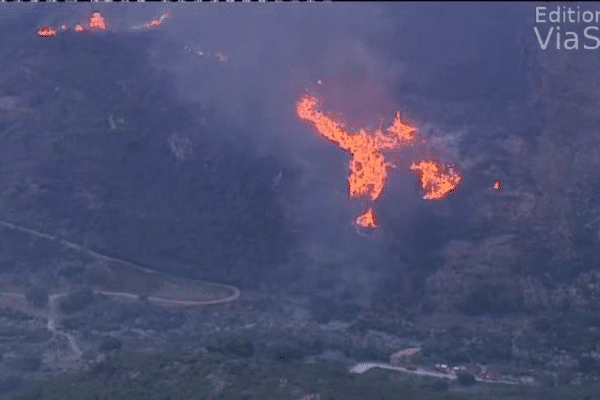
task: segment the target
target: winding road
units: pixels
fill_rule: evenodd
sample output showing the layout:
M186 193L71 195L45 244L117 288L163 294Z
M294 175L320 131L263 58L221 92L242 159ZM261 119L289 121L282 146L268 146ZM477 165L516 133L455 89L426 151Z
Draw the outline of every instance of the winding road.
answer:
M129 261L107 256L93 251L85 247L51 235L14 224L0 219L0 225L13 229L28 233L35 236L58 242L63 245L77 250L85 252L99 259L115 262L122 263L141 271L167 278L168 276ZM211 286L218 287L229 290L231 295L221 298L210 300L177 300L153 296L147 296L146 300L160 304L166 305L197 306L227 303L237 300L241 293L240 290L235 287L223 284L210 283ZM71 359L75 360L80 358L83 354L72 335L57 330L55 321L58 315L56 307L57 299L67 296L72 292L58 293L49 295L48 304L49 310L47 328L54 335L58 335L66 337L72 350L74 355ZM141 300L140 295L132 293L101 290L92 290L93 293L108 296L124 297L135 300ZM25 294L16 292L0 292L0 296L7 297L17 298L23 301L27 301Z

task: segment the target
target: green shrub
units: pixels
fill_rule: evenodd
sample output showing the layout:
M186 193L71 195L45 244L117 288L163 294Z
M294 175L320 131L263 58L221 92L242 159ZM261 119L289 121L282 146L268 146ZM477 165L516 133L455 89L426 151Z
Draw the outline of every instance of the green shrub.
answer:
M523 302L520 294L513 289L508 287L499 285L492 287L484 287L476 289L467 294L463 301L457 304L457 308L463 313L469 316L479 316L487 313L498 316L518 312L523 310Z

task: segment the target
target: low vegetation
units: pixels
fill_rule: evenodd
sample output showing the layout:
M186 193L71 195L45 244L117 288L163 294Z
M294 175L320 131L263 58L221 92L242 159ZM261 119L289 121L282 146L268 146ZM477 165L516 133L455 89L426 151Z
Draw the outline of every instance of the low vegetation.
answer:
M429 383L419 383L399 380L391 373L374 370L362 375L355 375L335 369L330 369L317 365L307 365L293 361L288 363L274 362L260 357L244 358L230 358L218 353L198 354L194 355L179 350L161 355L147 355L128 353L117 353L108 357L89 371L48 383L14 398L15 400L76 398L81 399L108 399L112 400L138 398L153 400L218 398L224 400L245 399L278 400L286 398L299 398L319 394L320 399L359 400L369 399L378 400L390 399L407 400L473 400L481 398L481 393L448 392L448 385ZM532 390L526 389L510 389L511 399L531 398ZM539 390L536 398L555 399L567 399L563 395Z

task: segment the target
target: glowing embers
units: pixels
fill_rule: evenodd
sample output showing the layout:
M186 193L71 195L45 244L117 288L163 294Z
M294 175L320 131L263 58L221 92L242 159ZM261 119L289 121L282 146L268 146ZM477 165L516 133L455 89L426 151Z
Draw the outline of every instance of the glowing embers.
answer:
M73 26L73 31L80 33L88 30L91 31L102 31L106 29L106 21L100 12L93 12L91 16L88 24L78 23ZM40 28L37 33L39 37L52 37L56 36L58 32L54 27L50 26L45 26L47 27ZM61 24L60 31L64 31L68 30L68 26L65 24Z
M55 28L50 26L48 27L44 27L39 29L38 32L38 36L43 37L52 37L56 36L57 32Z
M446 167L444 172L438 162L434 161L423 161L411 164L410 169L418 171L420 175L423 188L425 192L423 199L441 199L450 191L454 189L461 180L460 176L450 167Z
M148 29L153 27L158 26L163 24L165 20L169 18L169 15L166 13L164 13L159 17L151 20L150 22L135 26L130 28L130 29L134 30L143 29Z
M225 64L229 62L229 57L225 54L221 52L212 53L204 50L198 46L193 48L186 46L183 49L191 53L193 53L203 58L213 58L221 64Z

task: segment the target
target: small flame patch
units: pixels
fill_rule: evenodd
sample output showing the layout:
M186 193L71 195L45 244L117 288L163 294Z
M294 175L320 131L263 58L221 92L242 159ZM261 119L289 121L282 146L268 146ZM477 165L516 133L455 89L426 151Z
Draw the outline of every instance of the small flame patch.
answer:
M55 28L51 26L47 26L47 27L40 28L37 33L39 37L52 37L56 36L57 33Z
M418 163L412 163L409 169L417 171L420 175L423 188L425 192L423 199L441 199L449 192L455 189L462 178L450 167L446 167L444 172L439 162L433 161L429 161L425 160Z
M90 20L89 26L91 30L97 29L98 30L102 30L106 29L106 22L104 18L100 12L94 12L91 17Z
M498 192L502 191L503 187L502 182L497 180L498 181L494 181L493 185L493 189L497 192Z
M374 217L373 212L371 208L369 208L369 210L364 214L358 217L355 222L357 226L364 228L369 228L373 229L378 227Z
M103 15L99 12L93 12L87 25L86 24L78 23L74 25L73 30L78 33L83 32L87 30L94 31L106 30L106 21ZM39 37L53 37L57 35L57 30L52 26L45 26L47 27L40 28L37 33ZM60 31L63 32L68 29L66 24L60 24Z

